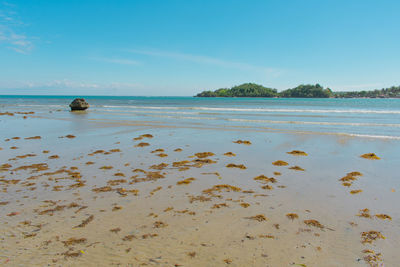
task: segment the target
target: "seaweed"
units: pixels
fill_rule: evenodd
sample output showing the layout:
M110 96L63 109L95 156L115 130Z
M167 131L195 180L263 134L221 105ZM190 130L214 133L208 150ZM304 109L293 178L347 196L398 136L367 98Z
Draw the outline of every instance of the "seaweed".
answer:
M324 227L321 223L316 220L312 219L308 219L310 220L306 220L302 221L308 226L311 226L316 227L321 229L325 228Z
M162 170L168 166L169 165L165 163L161 163L157 165L153 165L149 167L151 169Z
M391 216L390 216L386 214L375 214L375 218L376 217L383 220L388 219L388 220L392 220Z
M114 190L109 186L105 186L101 187L92 189L92 191L97 193L102 192L108 192Z
M253 178L253 180L258 181L260 181L266 183L272 182L270 183L276 183L277 181L276 179L272 177L270 178L266 177L268 176L263 175L259 175L259 176Z
M349 192L352 194L357 194L362 192L364 190L359 189L357 190L353 190Z
M246 140L236 140L238 141L233 141L233 143L240 144L251 145L252 143L250 141Z
M103 166L98 169L107 170L113 169L113 166Z
M306 170L298 166L291 166L293 167L289 167L289 169L297 171L304 171Z
M231 164L227 164L226 167L229 168L236 168L243 169L247 169L247 167L245 165L241 164L237 164L229 163Z
M274 175L279 176L282 174L279 172L273 172Z
M227 258L223 260L226 264L231 264L233 261L231 259Z
M114 176L119 177L125 177L125 174L120 172L116 173L114 173Z
M378 239L385 239L385 238L381 233L377 231L372 230L367 232L362 232L361 235L361 243L364 244L368 243L370 244L374 241Z
M225 203L221 203L219 204L215 204L210 208L214 209L218 209L222 207L230 207Z
M189 178L187 178L183 180L177 182L177 185L185 185L190 184L192 181L197 180L195 178L191 177Z
M130 241L137 238L136 237L136 236L132 234L128 235L127 235L121 239L124 241Z
M375 153L367 153L360 156L360 157L371 160L380 160L380 156L379 158Z
M228 192L232 192L230 191L236 192L240 192L241 190L241 188L235 186L224 184L220 184L218 185L214 185L212 188L203 190L202 192L205 194L210 194L212 195L214 191L221 192L223 190L227 191Z
M204 202L207 201L211 201L211 198L203 196L199 195L201 196L192 196L188 197L190 198L189 202L192 203L196 201Z
M62 241L61 241L64 245L64 246L68 247L76 244L81 244L86 242L88 240L85 238L69 238L68 240Z
M269 185L265 185L260 187L263 189L268 190L272 190L273 188L273 187Z
M164 151L164 149L158 149L151 151L151 153L165 152Z
M89 217L81 222L82 223L72 228L82 228L86 226L88 224L94 219L94 215L90 215Z
M174 162L172 163L173 167L179 167L184 166L190 163L190 161L184 160L185 161Z
M3 206L9 204L9 202L7 201L3 201L5 202L0 202L0 206Z
M154 195L154 193L161 190L163 188L160 186L154 189L150 192L150 195Z
M366 249L361 252L365 254L368 254L363 257L364 261L368 263L371 267L375 267L378 266L378 263L383 261L382 258L382 254L380 253L376 253L375 251L367 249Z
M196 256L196 252L187 252L187 254L189 257L194 258Z
M115 233L119 233L117 232L121 231L121 228L117 227L119 228L116 228L110 229L110 232Z
M34 164L25 166L21 166L17 168L13 169L13 171L25 170L32 169L33 172L37 172L47 170L49 169L47 164L45 163L37 163L39 164Z
M287 217L292 220L297 219L298 219L299 216L295 213L290 213L286 214Z
M41 136L35 136L31 137L23 138L26 140L30 140L41 139Z
M280 160L276 161L272 163L274 166L286 166L289 164L287 162Z
M266 215L260 214L257 215L249 217L246 217L246 219L257 220L255 221L261 222L265 221L268 219L264 216Z
M150 144L145 142L142 142L134 146L137 147L143 147L150 146Z
M52 155L47 158L49 159L57 159L60 157L57 155Z
M223 154L226 156L232 157L236 156L236 154L232 152L227 152Z
M241 202L243 203L240 203L240 207L241 206L244 208L246 208L250 206L250 204L245 202Z
M157 154L157 156L163 158L164 157L168 157L168 154L164 153L161 153Z
M123 208L120 206L115 206L112 208L112 212L113 211L121 210Z
M270 234L263 234L265 235L260 234L259 237L260 238L264 238L275 239L275 236L274 236Z
M206 158L212 156L216 155L215 154L211 152L199 152L201 153L196 153L195 156L199 158Z
M178 152L184 151L180 148L177 148L173 151Z
M89 165L93 165L95 163L91 161L89 161L84 164Z
M367 208L360 210L358 215L357 213L357 216L365 218L371 218L370 211L368 208Z
M157 221L153 223L153 227L156 228L163 228L168 226L169 225L161 221Z
M298 156L307 156L308 154L306 152L298 150L294 150L290 152L287 152L287 154Z

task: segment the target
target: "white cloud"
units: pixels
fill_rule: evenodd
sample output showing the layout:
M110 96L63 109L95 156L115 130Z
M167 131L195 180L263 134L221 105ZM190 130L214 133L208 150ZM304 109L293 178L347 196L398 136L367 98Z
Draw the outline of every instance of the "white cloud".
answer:
M34 46L32 42L28 36L18 31L20 26L24 24L16 17L16 12L12 10L16 7L14 5L3 2L0 6L0 43L6 44L6 47L15 51L19 53L27 54L32 50Z
M185 53L154 50L128 49L127 51L136 54L158 57L169 58L175 60L190 61L196 63L202 64L206 64L228 68L232 68L244 70L249 70L261 72L271 75L278 75L281 71L274 68L265 67L244 63L232 61L229 61L212 57L200 55L189 54Z

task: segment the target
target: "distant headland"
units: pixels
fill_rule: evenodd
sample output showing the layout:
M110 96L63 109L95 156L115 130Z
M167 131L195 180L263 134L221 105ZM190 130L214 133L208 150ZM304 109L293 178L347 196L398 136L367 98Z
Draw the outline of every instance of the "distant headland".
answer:
M212 91L204 91L196 95L196 97L250 97L283 98L400 98L400 86L394 86L389 88L379 89L368 91L335 92L334 92L329 88L325 88L318 84L313 85L311 84L305 84L279 92L276 89L265 87L261 85L253 83L246 83L230 88L223 88Z

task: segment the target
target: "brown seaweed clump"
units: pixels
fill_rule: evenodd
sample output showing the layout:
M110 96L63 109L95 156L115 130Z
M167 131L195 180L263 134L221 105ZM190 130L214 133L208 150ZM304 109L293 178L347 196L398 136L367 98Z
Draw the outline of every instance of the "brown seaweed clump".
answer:
M274 166L286 166L289 164L287 162L280 160L276 161L272 163Z
M117 232L121 231L121 228L117 227L117 228L110 229L110 232L115 233L119 233Z
M143 147L150 146L150 144L145 142L142 142L134 146L137 147Z
M103 166L98 169L107 170L113 169L113 166Z
M380 156L379 158L375 153L367 153L360 156L360 157L371 160L380 160Z
M365 255L366 254L363 259L364 259L364 261L368 263L371 267L375 267L380 265L378 265L381 261L382 263L382 254L380 253L376 253L375 251L368 249L366 249L362 251Z
M103 186L105 187L101 187L92 189L92 191L97 193L102 192L108 192L114 190L109 186Z
M245 202L241 202L243 203L240 203L240 207L241 206L244 208L246 208L250 206L250 204Z
M166 151L163 149L156 149L152 151L150 152L152 153L156 153L162 152Z
M368 208L367 208L360 210L358 215L357 213L357 216L365 218L371 218L370 211Z
M263 214L259 214L254 216L248 217L246 218L248 219L255 220L259 222L262 222L267 220L267 219Z
M304 171L306 170L298 166L291 166L293 167L289 167L289 169L297 171Z
M195 178L191 177L189 178L187 178L183 180L177 182L177 185L186 185L191 183L191 182L195 180Z
M391 216L384 214L376 214L375 217L376 217L383 220L388 219L388 220L392 220Z
M316 220L311 219L309 220L304 220L303 222L308 226L313 226L318 228L323 229L324 227L320 222Z
M60 157L57 155L52 155L47 158L49 159L57 159Z
M214 209L218 209L224 207L230 207L225 203L218 203L220 204L215 204L210 208Z
M227 152L223 154L226 156L232 157L236 156L236 154L232 152Z
M163 157L168 157L168 154L164 153L161 153L157 154L157 156L162 158Z
M240 144L251 145L252 143L250 141L246 140L236 140L238 141L233 141L233 143Z
M153 227L156 228L163 228L169 225L161 221L156 221L155 223L154 221Z
M364 190L359 189L357 190L353 190L349 192L352 194L357 194L362 192Z
M178 152L184 151L180 148L177 148L173 151Z
M308 154L306 152L298 150L294 150L290 152L287 152L287 154L298 156L307 156Z
M174 162L172 163L173 167L181 167L186 165L190 163L190 161L184 160L185 161Z
M229 168L236 168L243 169L247 169L247 167L245 165L241 164L237 164L229 163L231 164L227 164L226 167Z
M23 138L26 140L30 140L41 139L41 136L35 136L31 137Z
M150 169L161 170L162 170L168 166L169 165L165 163L161 163L157 165L153 165L149 167Z
M242 189L238 187L230 185L224 184L218 184L220 185L215 185L211 188L203 190L204 195L205 194L209 194L212 195L214 191L221 192L223 190L225 190L227 192L232 192L230 191L236 192L240 192Z
M262 175L260 175L254 178L252 179L256 181L260 181L266 183L272 182L270 183L276 183L277 181L276 179L272 177L270 178L266 177L268 176Z
M196 153L195 156L199 158L205 158L216 155L212 152L198 152L200 153Z
M362 232L361 235L361 243L365 244L367 243L371 244L374 241L378 239L385 239L385 238L381 233L377 231L372 230L367 232Z
M93 221L94 217L94 215L90 215L89 217L81 222L82 223L74 227L75 228L82 228L84 227L92 221Z
M295 213L290 213L286 214L287 217L292 220L297 219L298 219L299 216Z

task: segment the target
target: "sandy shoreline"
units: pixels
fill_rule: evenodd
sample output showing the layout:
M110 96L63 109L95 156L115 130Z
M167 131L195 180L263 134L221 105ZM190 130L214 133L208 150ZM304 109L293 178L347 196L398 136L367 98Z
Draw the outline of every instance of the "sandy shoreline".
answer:
M101 120L89 122L84 116L59 121L30 114L0 117L4 129L0 143L1 169L0 174L1 218L0 261L10 266L27 265L75 266L144 265L179 266L365 266L376 263L394 267L400 259L397 253L397 244L400 240L400 212L394 203L400 202L397 174L399 140L375 140L342 136L306 135L284 133L212 129L201 131L193 128L144 125L117 124ZM351 176L349 188L339 180L351 172L361 172L362 176ZM360 154L375 152L382 159L374 160L363 159ZM305 151L308 156L297 156L286 153L295 150ZM243 164L246 168L226 168L228 164ZM276 160L286 161L288 166L273 166ZM238 140L250 140L251 145L233 143ZM378 239L369 241L363 233L368 233ZM381 239L369 230L380 232L386 239ZM213 152L208 156L195 156L200 152ZM302 167L305 171L288 169L295 166ZM391 220L382 218L374 215L389 215ZM225 152L234 152L236 156L225 156ZM352 189L363 191L351 194ZM41 138L24 139L36 136Z

